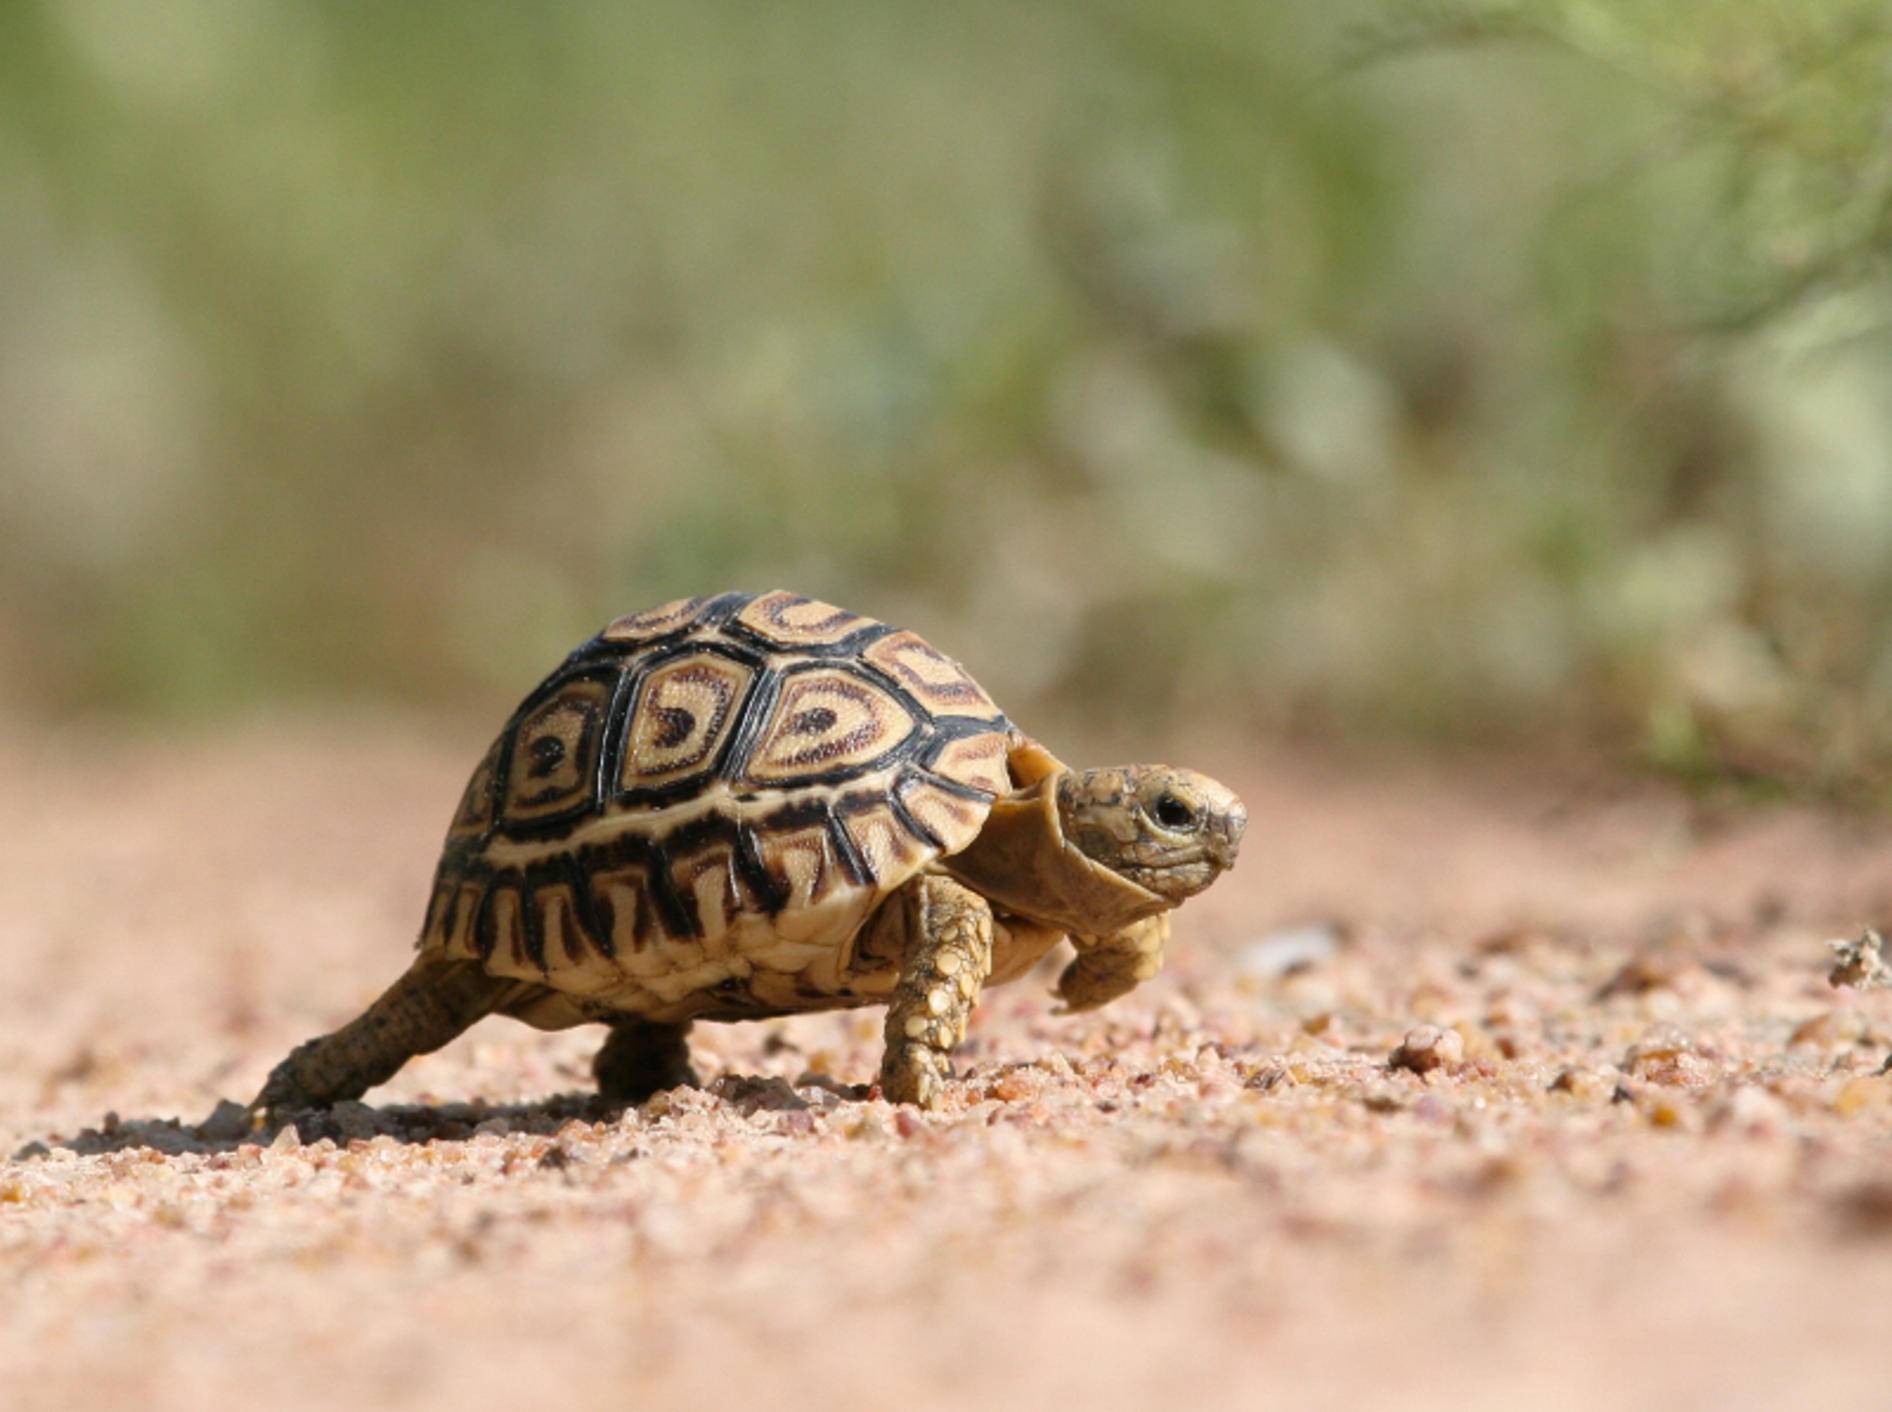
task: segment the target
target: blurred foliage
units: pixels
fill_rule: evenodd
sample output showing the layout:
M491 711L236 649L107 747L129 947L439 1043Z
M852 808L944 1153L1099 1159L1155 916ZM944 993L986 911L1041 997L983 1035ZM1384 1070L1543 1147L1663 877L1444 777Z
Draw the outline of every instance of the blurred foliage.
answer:
M0 13L0 694L27 708L212 713L266 700L363 695L500 708L553 657L615 612L711 587L790 585L920 629L970 664L1017 714L1062 708L1108 727L1173 715L1229 726L1601 736L1685 770L1869 786L1892 756L1892 280L1892 61L1884 4L1602 0L1517 5L1105 0L1091 5L253 3L13 0Z

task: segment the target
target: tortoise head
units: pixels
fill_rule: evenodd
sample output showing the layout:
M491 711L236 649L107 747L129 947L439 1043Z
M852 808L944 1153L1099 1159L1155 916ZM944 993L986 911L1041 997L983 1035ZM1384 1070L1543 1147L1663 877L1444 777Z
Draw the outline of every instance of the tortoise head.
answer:
M1005 909L1080 936L1102 936L1171 908L1207 887L1234 862L1247 815L1233 791L1201 774L1165 765L1136 765L1072 771L1031 741L1019 740L1007 761L1017 790L996 802L980 834L967 849L943 861L945 867Z
M1246 809L1231 790L1203 774L1166 765L1132 765L1067 772L1057 782L1057 804L1062 833L1087 859L1176 905L1203 890L1234 863L1246 821Z

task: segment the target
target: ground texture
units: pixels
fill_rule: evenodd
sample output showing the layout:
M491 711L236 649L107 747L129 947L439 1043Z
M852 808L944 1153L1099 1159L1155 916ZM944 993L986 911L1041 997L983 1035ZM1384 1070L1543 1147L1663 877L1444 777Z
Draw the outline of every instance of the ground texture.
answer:
M364 1406L985 1406L1873 1408L1892 1396L1892 993L1831 989L1825 941L1892 918L1892 828L1803 808L1717 805L1556 765L1403 764L1271 751L1194 757L1244 791L1253 821L1239 869L1182 913L1165 976L1098 1014L1057 1017L1043 974L986 994L944 1113L924 1115L870 1098L879 1013L698 1029L705 1087L609 1114L585 1096L593 1032L548 1036L496 1019L321 1123L251 1136L201 1122L221 1099L247 1099L290 1045L351 1015L404 965L437 841L477 741L350 723L296 723L185 741L9 731L0 943L0 1404L10 1409Z

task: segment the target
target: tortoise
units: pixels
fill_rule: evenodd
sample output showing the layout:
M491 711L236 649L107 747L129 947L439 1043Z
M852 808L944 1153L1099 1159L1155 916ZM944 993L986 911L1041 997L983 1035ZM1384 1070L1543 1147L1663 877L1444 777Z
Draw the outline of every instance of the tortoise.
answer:
M270 1075L251 1109L276 1114L356 1098L492 1012L549 1030L598 1021L611 1029L592 1066L602 1095L627 1104L695 1079L685 1041L693 1021L750 1019L845 1007L888 1006L879 1087L887 1100L937 1107L981 987L1021 977L1068 934L1077 951L1055 988L1070 1011L1098 1007L1154 975L1162 964L1170 911L1233 864L1247 816L1232 791L1201 774L1157 764L1073 771L1013 725L962 667L914 634L788 591L687 598L617 619L575 650L522 702L473 772L448 829L412 966L354 1022L296 1048Z

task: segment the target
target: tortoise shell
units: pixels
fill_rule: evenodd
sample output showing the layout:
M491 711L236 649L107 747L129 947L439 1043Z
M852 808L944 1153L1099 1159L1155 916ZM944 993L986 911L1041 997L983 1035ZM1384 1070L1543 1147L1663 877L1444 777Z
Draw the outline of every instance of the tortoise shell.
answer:
M474 772L449 829L420 941L421 950L479 961L489 973L535 983L512 1013L551 1026L623 1011L660 1018L737 1018L867 1002L851 946L863 920L887 894L934 860L965 848L977 836L996 796L1010 791L1011 725L967 672L915 634L788 592L691 598L618 619L576 650L524 700Z

